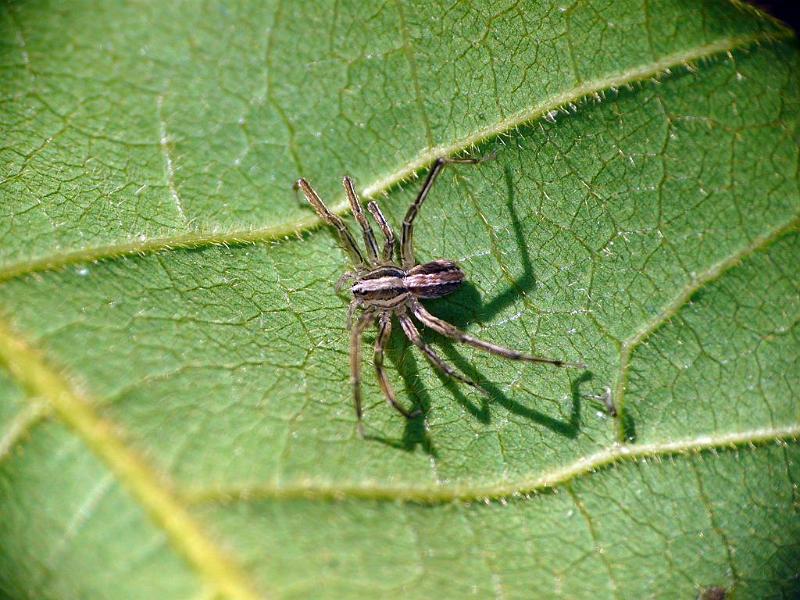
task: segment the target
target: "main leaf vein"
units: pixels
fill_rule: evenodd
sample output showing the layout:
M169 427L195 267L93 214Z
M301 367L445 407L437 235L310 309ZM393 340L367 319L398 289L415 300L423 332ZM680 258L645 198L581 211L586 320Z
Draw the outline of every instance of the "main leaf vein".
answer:
M593 80L586 80L572 88L563 91L451 143L431 147L423 151L393 172L378 178L363 189L363 196L368 199L380 195L409 178L441 156L454 155L556 111L560 108L606 91L664 75L673 68L759 43L785 39L793 35L788 31L781 32L720 38L714 42L667 55L658 60ZM182 234L142 240L134 238L115 244L85 248L57 255L51 255L12 263L0 269L0 282L22 277L32 273L57 269L76 264L176 249L245 244L272 241L299 234L322 225L318 217L309 215L293 221L257 228L225 231L190 231ZM332 212L341 213L347 209L347 202L343 198L330 206Z

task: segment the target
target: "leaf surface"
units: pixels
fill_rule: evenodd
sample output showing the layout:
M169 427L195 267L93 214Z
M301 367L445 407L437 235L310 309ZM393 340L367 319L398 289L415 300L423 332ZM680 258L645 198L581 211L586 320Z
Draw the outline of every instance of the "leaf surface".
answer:
M800 385L798 181L800 90L797 45L781 26L737 2L573 3L270 3L264 4L88 3L68 9L35 2L3 7L1 60L4 136L0 154L0 511L0 592L11 598L467 596L528 597L693 597L719 587L745 599L797 595ZM345 299L331 289L347 264L333 237L292 193L291 182L303 174L339 213L346 207L337 182L348 173L397 225L421 184L413 179L437 156L461 152L496 155L480 166L448 166L420 215L415 236L418 259L454 258L470 282L454 295L428 304L432 312L494 343L590 365L586 372L519 365L426 335L447 359L489 389L488 399L441 377L395 332L388 354L389 371L402 403L423 407L425 418L407 422L386 406L365 362L366 440L357 438L351 398ZM619 417L610 417L598 397L608 388Z

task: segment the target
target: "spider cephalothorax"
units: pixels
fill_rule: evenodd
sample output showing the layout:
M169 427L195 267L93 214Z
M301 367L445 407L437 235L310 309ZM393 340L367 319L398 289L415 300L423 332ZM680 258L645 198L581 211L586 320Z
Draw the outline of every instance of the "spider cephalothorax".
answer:
M375 202L368 202L368 209L384 235L385 242L381 252L371 227L365 216L351 179L344 176L343 184L353 213L362 231L366 248L366 258L341 218L329 211L313 188L302 177L296 184L323 220L336 229L343 247L354 262L355 271L345 273L337 286L352 279L351 291L353 296L347 324L351 331L351 379L353 386L355 407L360 433L362 416L360 380L361 366L361 339L366 327L377 321L378 331L374 351L374 364L379 382L389 404L409 419L417 416L419 411L409 411L397 402L383 366L384 349L391 332L393 315L397 318L404 333L425 355L433 365L449 376L483 391L479 385L444 361L421 337L412 317L429 328L447 337L508 359L550 364L555 366L583 368L584 365L528 355L478 339L429 313L418 300L442 297L455 291L464 281L465 274L453 261L441 259L418 265L413 256L413 222L443 166L450 163L475 164L482 160L473 158L452 159L440 158L435 162L414 202L410 206L403 221L402 236L398 249L393 231ZM352 315L356 308L364 311L353 324Z

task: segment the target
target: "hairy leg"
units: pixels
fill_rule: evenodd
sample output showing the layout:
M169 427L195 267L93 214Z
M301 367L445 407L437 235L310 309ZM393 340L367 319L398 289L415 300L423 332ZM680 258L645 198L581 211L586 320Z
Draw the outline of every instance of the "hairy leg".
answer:
M353 321L353 317L355 313L356 309L362 307L362 303L357 299L353 299L348 306L346 325L347 330L349 331L352 329Z
M362 410L361 379L361 349L363 332L374 320L374 313L370 311L365 311L359 318L351 330L350 366L351 368L351 383L353 390L354 405L358 422L358 430L359 436L363 437Z
M304 178L299 178L295 184L296 188L302 190L306 198L315 210L321 219L336 229L342 246L356 266L364 265L365 261L352 235L340 217L330 212L316 192Z
M344 289L345 285L346 284L351 281L355 281L357 278L357 274L352 272L344 272L340 277L335 284L334 288L337 293Z
M411 299L410 303L413 314L422 324L447 337L499 356L510 359L536 363L543 363L561 367L585 369L585 365L581 363L570 363L562 360L539 357L526 354L478 339L460 330L451 324L436 317L427 311L417 299Z
M412 342L416 346L421 350L433 365L447 375L479 390L484 394L486 394L485 390L479 385L458 371L441 358L431 347L422 340L419 332L410 317L406 314L399 314L398 318L405 334Z
M407 269L412 267L416 264L413 255L413 223L418 213L421 206L427 197L441 170L448 164L477 164L487 159L485 158L463 158L459 159L451 158L439 158L434 163L424 183L422 188L413 202L408 209L403 222L401 249L401 260L403 268Z
M396 242L394 232L380 209L374 201L370 201L368 204L368 209L378 224L385 238L385 243L383 253L383 259L387 262L391 262L394 254Z
M371 264L377 263L378 253L377 243L371 227L364 214L351 177L345 176L343 179L343 185L351 207L353 214L362 230L364 241Z
M394 392L388 380L383 364L385 346L391 335L391 313L385 312L380 315L378 326L378 333L375 344L374 357L374 364L379 383L388 403L405 417L409 419L417 417L422 413L419 410L409 411L397 402Z

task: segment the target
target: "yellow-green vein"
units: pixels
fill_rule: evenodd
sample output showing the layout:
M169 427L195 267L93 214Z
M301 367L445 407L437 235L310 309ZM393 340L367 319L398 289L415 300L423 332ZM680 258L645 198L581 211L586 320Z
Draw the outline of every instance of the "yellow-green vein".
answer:
M0 361L32 397L46 401L57 416L75 431L92 451L104 461L115 475L165 532L173 544L207 582L223 596L238 600L255 600L257 596L241 571L228 556L224 555L193 518L171 490L168 482L125 445L123 438L116 426L100 417L93 409L91 400L63 375L48 365L40 353L22 340L4 323L0 322Z
M612 398L618 417L617 439L624 443L626 434L624 427L625 395L625 387L632 355L636 348L648 337L671 319L691 298L700 289L740 263L746 257L767 246L772 242L800 225L800 217L796 216L786 223L756 238L749 244L714 264L698 274L682 288L676 296L659 311L657 315L637 329L634 333L622 342L620 349L620 365L612 391Z
M388 485L380 481L367 480L348 484L320 479L304 478L279 484L190 490L183 492L188 503L223 503L243 501L308 499L331 500L357 499L414 502L429 504L493 500L523 496L562 486L576 479L622 462L732 448L756 446L797 440L800 436L800 423L785 426L755 429L746 431L707 435L681 440L643 444L618 444L578 459L573 462L538 475L493 483L465 483L434 485Z

